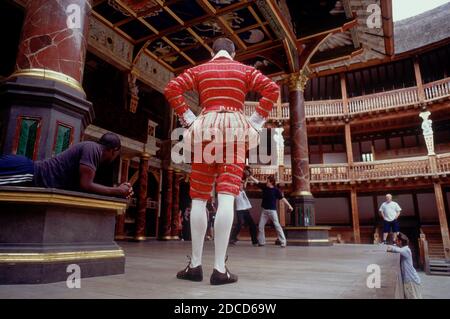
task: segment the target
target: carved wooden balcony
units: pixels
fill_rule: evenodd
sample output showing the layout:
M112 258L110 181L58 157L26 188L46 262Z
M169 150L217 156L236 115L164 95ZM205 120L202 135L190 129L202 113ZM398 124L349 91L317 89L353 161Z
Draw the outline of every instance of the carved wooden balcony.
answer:
M348 101L348 113L345 112L344 103L342 99L330 100L305 101L305 111L307 119L334 118L339 117L361 115L367 113L386 111L392 109L404 108L410 106L417 105L422 102L431 103L437 100L450 97L450 77L429 83L423 85L423 89L424 101L420 100L419 90L416 86L412 87L349 98ZM278 103L273 109L269 116L269 120L278 121L285 121L289 120L289 103ZM247 101L245 104L245 115L251 115L259 103Z
M355 162L351 167L348 163L336 164L318 164L310 165L310 177L311 183L344 183L396 179L403 179L435 176L439 175L445 177L450 175L450 153L437 155L436 160L436 171L433 170L429 156L412 157L368 162ZM287 167L269 166L252 166L251 169L254 176L261 181L265 181L269 175L274 175L279 183L287 184L292 182L291 172L291 168Z

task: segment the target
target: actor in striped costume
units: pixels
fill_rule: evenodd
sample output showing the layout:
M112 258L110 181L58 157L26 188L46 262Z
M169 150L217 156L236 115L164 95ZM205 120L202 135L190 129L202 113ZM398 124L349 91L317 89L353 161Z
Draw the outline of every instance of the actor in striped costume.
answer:
M204 144L210 140L202 134L206 131L212 129L218 130L224 134L227 129L243 132L244 136L238 136L237 140L242 141L244 137L246 142L258 135L279 96L279 89L276 84L253 67L234 61L235 49L232 40L221 38L215 41L213 45L214 56L211 61L187 70L182 74L169 82L165 90L165 95L168 101L178 116L182 125L194 134L194 143L198 135ZM206 229L206 220L205 205L210 196L214 185L218 196L218 207L215 223L215 266L210 280L211 284L223 284L237 281L237 276L229 273L225 266L225 256L234 215L233 210L234 198L238 193L243 174L245 159L236 152L231 161L227 159L222 162L208 163L204 161L199 162L194 159L190 181L190 195L193 200L191 215L192 249L192 260L185 270L178 273L178 278L198 281L202 280L201 258L203 247L203 240ZM258 92L262 97L254 113L248 119L244 114L244 101L248 91ZM193 90L198 91L202 112L196 117L186 103L182 93Z

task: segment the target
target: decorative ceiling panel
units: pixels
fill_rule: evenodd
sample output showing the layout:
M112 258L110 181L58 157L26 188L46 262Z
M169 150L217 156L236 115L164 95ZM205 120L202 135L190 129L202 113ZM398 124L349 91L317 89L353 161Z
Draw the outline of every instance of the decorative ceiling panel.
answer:
M306 43L316 43L314 39L328 32L335 33L321 45L312 61L326 63L329 58L338 58L349 54L363 46L365 54L361 56L368 59L382 55L383 38L368 34L358 19L362 9L354 3L365 4L368 0L316 0L312 1L300 0L142 0L94 0L93 7L96 17L103 20L134 45L133 60L141 50L148 49L168 71L177 73L210 59L212 44L217 37L225 36L233 40L237 49L236 59L242 61L259 65L263 73L269 75L293 72L300 56L296 52Z

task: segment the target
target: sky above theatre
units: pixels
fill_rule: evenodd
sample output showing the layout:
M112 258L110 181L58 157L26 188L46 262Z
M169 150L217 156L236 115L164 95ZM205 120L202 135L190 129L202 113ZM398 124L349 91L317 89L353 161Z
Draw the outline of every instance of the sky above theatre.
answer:
M431 10L439 6L450 2L450 0L392 0L393 12L393 21L397 21L401 20L417 15L426 11Z

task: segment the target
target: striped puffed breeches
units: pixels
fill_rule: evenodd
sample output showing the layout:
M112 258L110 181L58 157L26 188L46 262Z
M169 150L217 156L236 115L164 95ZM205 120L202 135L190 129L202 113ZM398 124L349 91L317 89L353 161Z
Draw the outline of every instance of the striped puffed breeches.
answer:
M236 138L236 141L243 142L242 147L243 152L238 151L237 143L232 145L234 150L231 157L225 152L230 151L223 144L223 161L216 162L196 161L193 154L192 171L190 178L190 195L192 199L210 200L214 186L216 193L227 194L235 196L238 195L245 165L245 155L249 146L249 142L255 144L259 137L259 133L251 127L246 118L241 112L211 112L207 113L202 113L194 122L189 130L192 135L200 134L208 129L216 129L225 132L226 128L240 132ZM205 145L209 142L202 138L202 146L201 151L203 152ZM198 152L194 146L194 152Z
M216 193L229 194L234 196L238 195L243 174L244 164L236 164L218 163L214 164L198 163L192 163L192 171L190 179L190 195L192 199L210 200L214 184Z

